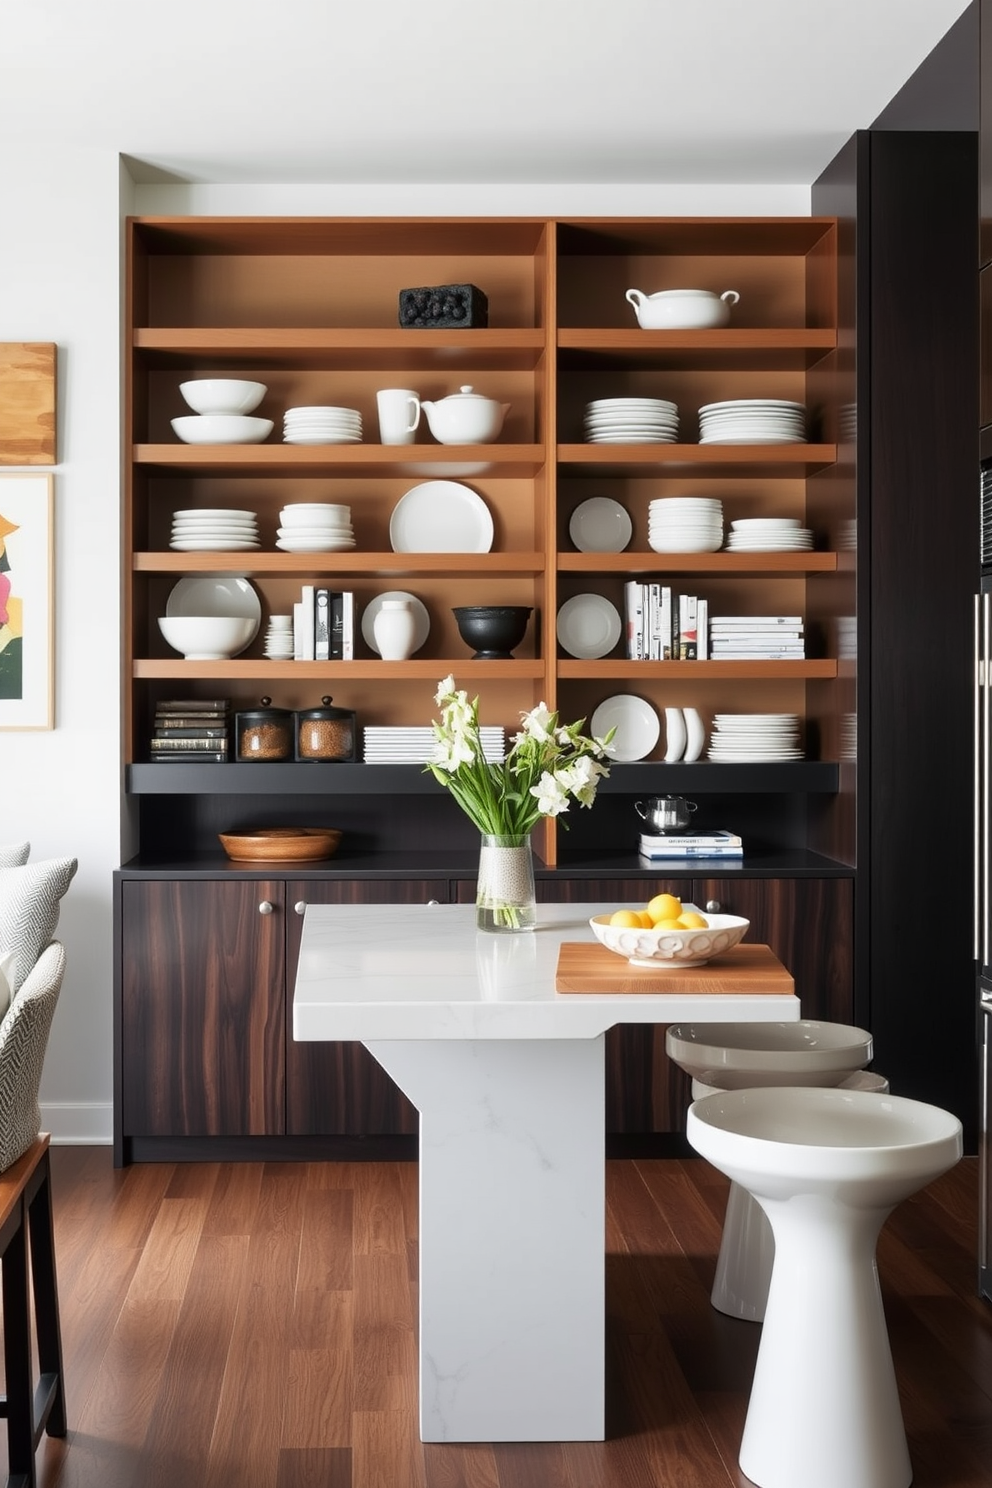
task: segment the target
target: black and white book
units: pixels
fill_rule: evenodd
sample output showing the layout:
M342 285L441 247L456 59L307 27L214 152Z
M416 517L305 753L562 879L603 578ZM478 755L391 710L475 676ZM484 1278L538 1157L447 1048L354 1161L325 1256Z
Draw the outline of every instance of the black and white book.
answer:
M328 661L331 657L331 619L330 614L331 592L325 587L316 587L314 595L314 660L319 661Z

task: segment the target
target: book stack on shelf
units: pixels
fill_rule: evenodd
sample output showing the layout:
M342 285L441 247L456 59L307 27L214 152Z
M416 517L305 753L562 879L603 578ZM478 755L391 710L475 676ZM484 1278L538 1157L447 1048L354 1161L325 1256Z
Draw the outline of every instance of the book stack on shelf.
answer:
M789 615L765 616L713 616L709 623L709 655L712 660L784 660L803 659L805 655L804 627L802 617Z
M675 592L669 585L631 580L624 585L626 651L627 659L657 661L707 659L709 652L709 635L708 600L696 596Z
M227 762L229 754L230 701L226 699L210 700L178 700L164 700L156 706L150 749L152 761L171 763L183 761L210 762Z
M303 585L301 592L301 600L293 604L293 624L294 660L354 660L355 607L353 591L338 591L312 585Z
M639 840L639 851L641 856L653 861L686 858L743 858L743 844L740 836L726 829L718 829L709 832L658 834L641 833Z

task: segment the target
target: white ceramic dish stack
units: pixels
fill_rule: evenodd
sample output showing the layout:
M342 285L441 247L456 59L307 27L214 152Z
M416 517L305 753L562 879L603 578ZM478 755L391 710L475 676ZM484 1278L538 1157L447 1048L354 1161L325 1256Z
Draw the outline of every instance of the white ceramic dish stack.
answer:
M326 552L351 550L356 547L350 506L330 503L290 503L281 510L276 545L279 550L291 552Z
M726 546L729 551L773 552L778 551L807 551L813 548L813 531L802 527L799 518L755 518L732 521Z
M257 549L260 545L257 516L252 510L201 508L178 510L173 513L170 548L179 551L244 551Z
M267 658L273 660L293 660L294 654L293 615L272 615L269 618L264 644L264 653Z
M222 574L198 574L181 578L171 591L166 604L166 616L159 620L160 628L171 646L183 652L187 659L217 659L238 655L250 645L258 631L261 613L260 597L251 583L242 576ZM181 622L176 627L170 623L174 620Z
M171 420L172 430L182 442L196 444L259 443L270 434L274 426L271 419L249 416L261 401L267 390L266 384L239 379L210 378L187 381L179 386L185 401L196 413Z
M434 754L436 737L432 726L367 726L364 730L364 763L426 763ZM497 726L480 726L479 734L484 758L491 762L497 762L505 758L505 730Z
M341 407L316 405L291 408L285 411L283 422L283 442L301 445L344 444L362 442L362 418L357 410Z
M724 538L723 502L718 498L702 497L669 497L652 500L649 504L649 545L653 551L674 553L685 552L716 552L723 546Z
M636 397L619 397L594 400L587 405L584 416L584 434L587 442L602 443L674 443L678 441L678 408L676 404L664 399Z
M772 399L737 399L705 405L699 409L699 443L704 444L772 444L804 442L806 437L806 411L803 404L788 400Z
M805 755L800 743L798 715L789 714L715 714L707 755L710 760L726 762L788 761L802 759Z

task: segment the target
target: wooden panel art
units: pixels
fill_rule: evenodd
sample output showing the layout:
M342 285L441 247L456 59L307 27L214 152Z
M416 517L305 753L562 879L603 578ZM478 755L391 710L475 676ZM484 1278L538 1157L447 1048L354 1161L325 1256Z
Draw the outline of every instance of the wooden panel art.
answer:
M56 345L51 343L0 342L0 466L52 465L56 463Z

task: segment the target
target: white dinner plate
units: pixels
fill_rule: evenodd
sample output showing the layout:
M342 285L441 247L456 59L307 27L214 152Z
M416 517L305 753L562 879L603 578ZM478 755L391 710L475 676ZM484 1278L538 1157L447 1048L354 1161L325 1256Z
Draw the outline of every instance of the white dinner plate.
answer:
M238 539L180 538L171 540L169 546L171 550L184 552L207 551L215 552L228 551L243 551L258 550L261 545L258 541L249 541Z
M276 548L282 551L306 553L314 553L344 551L354 549L356 544L355 540L324 539L308 540L294 538L292 539L278 539L275 544Z
M618 502L608 497L592 497L581 502L572 513L569 524L569 537L578 551L585 552L618 553L626 548L632 536L632 523L628 511Z
M361 627L363 637L367 645L378 655L379 650L374 633L374 621L385 600L407 600L414 619L414 639L411 651L415 652L422 647L430 632L430 622L428 610L415 595L405 591L388 591L379 594L366 605L362 612Z
M594 738L603 738L612 727L617 730L607 750L609 757L618 762L631 762L645 758L656 747L661 731L660 717L650 703L637 695L621 694L605 699L594 712L590 721L590 732Z
M604 657L615 647L621 636L623 627L620 615L615 606L603 596L596 593L582 593L569 598L559 608L557 619L557 638L563 649L571 656L581 659L596 659Z
M493 519L487 505L475 491L457 481L433 480L416 485L402 496L392 512L389 527L390 544L394 552L449 552L482 553L491 551L494 534Z

